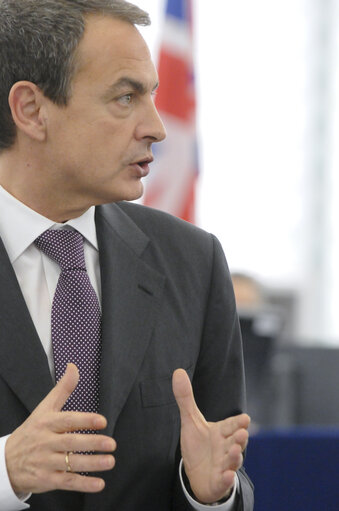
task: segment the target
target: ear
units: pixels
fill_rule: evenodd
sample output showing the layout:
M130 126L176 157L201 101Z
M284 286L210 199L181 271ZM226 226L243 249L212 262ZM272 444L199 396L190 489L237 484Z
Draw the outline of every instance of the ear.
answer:
M46 100L41 90L34 83L27 81L18 81L12 87L8 99L13 119L17 127L17 130L23 132L29 137L38 141L44 141L46 137L46 128L44 103Z

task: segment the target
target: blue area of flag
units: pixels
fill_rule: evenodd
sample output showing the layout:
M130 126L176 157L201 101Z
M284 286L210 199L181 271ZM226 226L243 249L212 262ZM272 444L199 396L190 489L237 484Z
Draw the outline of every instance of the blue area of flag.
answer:
M186 18L186 0L167 0L166 14L172 16L176 18L184 21Z

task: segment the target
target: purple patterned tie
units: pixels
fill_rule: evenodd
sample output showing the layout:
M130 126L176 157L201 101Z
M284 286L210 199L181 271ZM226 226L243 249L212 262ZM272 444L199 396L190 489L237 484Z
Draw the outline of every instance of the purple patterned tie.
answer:
M56 382L60 379L64 373L68 362L73 362L79 369L80 377L78 385L63 407L64 411L98 412L99 398L99 375L101 352L101 313L97 296L90 282L86 269L82 236L78 231L61 229L62 230L47 230L34 241L37 247L59 264L61 270L52 305L52 342L54 358Z

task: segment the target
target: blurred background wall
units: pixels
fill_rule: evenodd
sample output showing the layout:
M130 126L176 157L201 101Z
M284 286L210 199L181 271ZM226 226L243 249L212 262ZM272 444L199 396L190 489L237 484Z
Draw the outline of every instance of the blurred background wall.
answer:
M259 281L272 301L282 307L287 315L285 327L286 341L309 346L339 346L339 338L339 54L339 0L201 0L193 0L198 142L200 171L197 190L196 223L220 237L231 271L248 274ZM141 30L157 62L164 21L164 0L136 0L137 4L149 12L152 19L152 26Z

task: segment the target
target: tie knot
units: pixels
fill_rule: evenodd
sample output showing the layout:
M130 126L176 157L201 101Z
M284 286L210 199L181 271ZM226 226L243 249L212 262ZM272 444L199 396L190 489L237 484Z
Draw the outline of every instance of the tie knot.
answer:
M48 256L57 262L61 268L61 270L79 269L86 270L85 260L84 255L83 238L79 231L62 229L56 230L49 229L41 234L35 241L36 246Z

